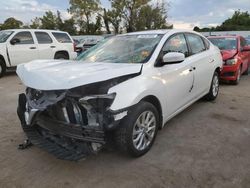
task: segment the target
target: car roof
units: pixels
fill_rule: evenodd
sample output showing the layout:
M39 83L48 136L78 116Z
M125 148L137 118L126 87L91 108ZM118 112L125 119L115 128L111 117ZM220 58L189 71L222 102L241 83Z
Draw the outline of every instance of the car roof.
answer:
M54 30L42 29L9 29L7 30L0 30L3 31L16 31L14 32L19 31L39 31L50 32L54 32L67 33L67 32L62 31L58 30Z
M243 36L237 35L217 35L215 36L209 36L206 38L238 38Z
M163 34L163 35L171 32L172 33L183 33L181 32L187 33L191 33L198 34L202 36L202 35L198 33L191 30L175 29L162 29L160 30L150 30L135 32L128 33L122 34L123 36L126 35L124 36L129 35L141 35L146 34L144 35L157 34Z

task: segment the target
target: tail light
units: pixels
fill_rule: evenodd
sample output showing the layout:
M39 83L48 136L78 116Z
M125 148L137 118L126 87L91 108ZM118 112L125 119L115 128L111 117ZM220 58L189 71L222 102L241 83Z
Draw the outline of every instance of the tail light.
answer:
M77 45L75 41L73 44L74 52L76 52L76 47Z

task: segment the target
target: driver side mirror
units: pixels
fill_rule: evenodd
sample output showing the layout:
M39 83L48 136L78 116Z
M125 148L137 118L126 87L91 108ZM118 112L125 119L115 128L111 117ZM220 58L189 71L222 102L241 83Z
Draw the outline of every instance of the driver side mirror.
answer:
M174 64L183 62L185 59L185 55L183 53L175 52L170 52L166 54L163 56L163 64Z
M242 52L248 52L246 51L250 52L250 46L245 46L244 48L243 46Z
M20 43L20 39L16 38L13 38L10 42L11 45L16 45L14 44Z

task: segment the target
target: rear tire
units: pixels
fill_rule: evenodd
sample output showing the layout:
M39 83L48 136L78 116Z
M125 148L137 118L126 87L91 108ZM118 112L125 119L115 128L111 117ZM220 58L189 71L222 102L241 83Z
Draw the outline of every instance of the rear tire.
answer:
M125 152L134 157L139 157L145 154L149 151L153 144L159 127L159 114L155 106L148 102L143 101L139 103L129 111L127 116L123 119L120 126L118 130L115 131L115 139L116 143L120 150Z
M0 78L3 77L6 71L6 67L5 63L1 58L0 61Z
M205 97L206 100L208 101L212 101L216 99L218 95L219 91L219 73L216 71L215 70L213 77L210 88L209 92Z
M57 53L56 55L55 53L55 58L53 59L63 59L68 60L69 59L68 55L67 55L63 53Z

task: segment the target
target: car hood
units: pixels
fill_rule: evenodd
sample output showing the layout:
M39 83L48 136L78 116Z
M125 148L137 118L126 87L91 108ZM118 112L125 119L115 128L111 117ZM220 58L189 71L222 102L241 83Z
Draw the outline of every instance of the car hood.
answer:
M36 60L29 63L22 64L17 67L17 73L20 78L25 86L40 90L60 90L69 89L88 84L103 81L122 76L139 73L142 67L142 64L132 64L100 63L95 63L75 61L61 60Z
M233 58L237 53L237 50L221 50L222 58L223 56L223 61Z

